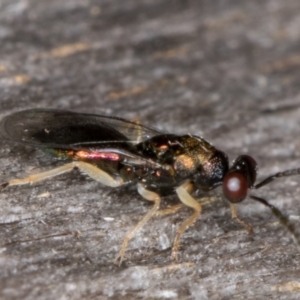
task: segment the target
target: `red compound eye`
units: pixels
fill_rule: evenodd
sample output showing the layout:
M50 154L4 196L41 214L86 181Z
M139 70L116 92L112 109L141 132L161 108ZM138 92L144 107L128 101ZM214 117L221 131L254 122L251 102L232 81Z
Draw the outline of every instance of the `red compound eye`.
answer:
M229 172L225 177L223 181L223 191L224 195L230 202L235 203L241 202L247 195L248 189L247 181L245 177L242 173L237 171L232 171L234 172Z

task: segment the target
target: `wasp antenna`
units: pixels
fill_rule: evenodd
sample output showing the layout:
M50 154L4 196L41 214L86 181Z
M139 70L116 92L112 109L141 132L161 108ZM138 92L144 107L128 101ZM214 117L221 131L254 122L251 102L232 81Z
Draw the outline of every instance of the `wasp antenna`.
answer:
M269 203L264 199L256 196L250 195L250 198L261 203L266 206L270 208L273 214L279 221L289 232L291 234L294 241L298 246L299 248L300 244L300 239L299 235L296 231L295 226L289 219L288 216L284 215L280 210L271 204Z
M0 191L1 191L9 185L9 182L5 182L6 183L2 183L0 186Z
M257 189L258 189L264 186L277 179L278 178L291 176L298 175L300 174L300 168L296 168L298 169L291 169L281 172L279 172L275 174L268 177L259 183L257 184L252 188Z

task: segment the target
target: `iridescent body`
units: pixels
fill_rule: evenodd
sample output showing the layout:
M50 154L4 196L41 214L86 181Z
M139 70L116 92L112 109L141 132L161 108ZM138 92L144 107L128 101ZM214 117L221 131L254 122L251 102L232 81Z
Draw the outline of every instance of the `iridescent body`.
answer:
M208 141L198 136L167 134L145 126L119 118L47 109L35 109L16 113L4 118L1 124L0 131L3 137L13 141L40 148L58 158L71 161L62 166L39 174L31 175L22 179L15 179L2 184L2 188L12 185L19 185L32 183L70 171L76 167L92 178L108 186L115 187L132 183L137 184L137 189L143 198L154 203L152 208L125 238L117 259L121 263L129 241L139 229L143 227L158 210L162 196L176 194L182 203L192 208L194 212L178 229L172 251L172 258L177 258L180 237L184 231L196 221L202 210L201 206L192 196L193 191L198 190L207 191L222 185L225 198L230 202L232 217L244 226L251 233L253 228L244 221L238 218L235 204L244 200L247 196L269 207L282 224L288 229L298 242L298 238L294 228L289 221L280 211L265 200L249 193L251 189L257 189L279 177L300 174L299 169L290 170L272 175L260 183L255 185L257 170L257 165L254 159L246 154L238 157L230 168L226 154L212 146Z

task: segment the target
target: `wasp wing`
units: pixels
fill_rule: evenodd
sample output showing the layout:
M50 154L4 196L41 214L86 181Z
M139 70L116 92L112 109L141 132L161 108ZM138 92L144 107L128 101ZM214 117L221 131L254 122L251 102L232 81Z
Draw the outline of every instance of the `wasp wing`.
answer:
M38 147L87 148L115 142L125 142L135 144L156 135L161 134L161 132L146 126L120 118L91 114L86 114L60 110L50 109L34 109L32 110L27 110L15 113L4 118L0 125L0 131L3 137L13 141L29 144Z
M128 157L133 164L134 160L139 164L143 161L152 163L137 152L134 145L144 140L161 133L154 129L121 118L72 112L68 111L51 109L33 109L15 113L4 118L0 125L0 132L3 137L12 141L31 145L40 148L53 148L79 150L83 149L108 152L113 152Z

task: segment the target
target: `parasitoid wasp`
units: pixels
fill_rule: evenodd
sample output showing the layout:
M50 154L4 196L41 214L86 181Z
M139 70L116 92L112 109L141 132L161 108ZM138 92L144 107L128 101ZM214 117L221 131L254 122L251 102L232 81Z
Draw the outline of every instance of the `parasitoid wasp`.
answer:
M143 227L158 210L163 196L176 194L183 204L193 209L193 214L181 224L177 231L172 248L172 259L177 259L179 247L179 240L181 236L189 226L193 225L201 213L202 208L200 203L195 200L192 195L196 190L207 191L222 185L223 194L230 204L232 218L243 225L251 234L253 230L250 225L237 216L236 204L248 198L255 200L270 208L275 216L287 229L292 235L297 244L300 244L298 235L293 224L274 206L261 197L255 196L250 192L264 186L278 178L300 174L300 168L280 172L270 176L259 183L255 184L257 173L257 162L249 155L239 155L230 168L227 155L213 146L207 141L201 137L193 135L180 135L165 133L140 124L116 117L79 113L61 110L49 109L33 109L15 113L4 118L0 125L0 132L3 137L11 141L20 143L39 148L61 159L70 160L66 164L48 171L26 177L22 179L14 179L0 185L0 190L8 186L30 184L70 171L76 168L95 180L107 186L116 187L127 184L136 184L138 193L145 199L153 202L153 206L149 211L125 237L116 261L121 265L128 243L137 231Z

